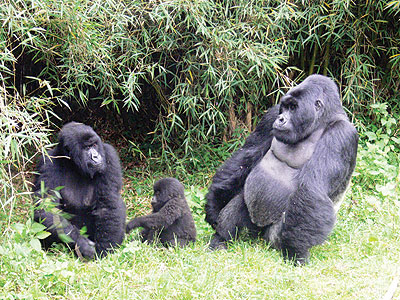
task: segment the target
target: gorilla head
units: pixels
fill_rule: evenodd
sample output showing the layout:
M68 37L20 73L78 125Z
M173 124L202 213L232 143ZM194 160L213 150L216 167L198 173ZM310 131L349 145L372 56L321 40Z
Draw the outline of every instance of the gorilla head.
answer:
M184 195L184 188L182 184L178 180L174 178L164 178L159 180L155 183L153 188L154 194L151 203L154 212L158 212L169 200L174 198L178 198Z
M272 132L278 141L288 144L295 144L305 139L317 130L324 127L331 122L331 116L335 117L344 114L341 104L337 86L332 80L324 76L318 75L311 75L299 85L289 90L287 94L281 98L279 111L279 115L273 124L273 128Z
M103 173L106 167L105 152L103 144L100 138L92 128L83 124L75 122L72 122L65 125L59 133L59 144L58 146L59 152L70 158L80 173L85 176L92 178L98 173Z

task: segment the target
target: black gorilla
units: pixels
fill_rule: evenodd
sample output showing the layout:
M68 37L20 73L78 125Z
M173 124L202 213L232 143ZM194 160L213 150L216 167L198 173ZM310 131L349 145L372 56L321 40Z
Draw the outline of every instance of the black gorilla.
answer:
M127 234L133 229L139 227L144 228L140 234L142 241L152 242L158 240L165 246L176 246L174 245L184 246L190 241L195 242L196 238L196 230L193 218L189 207L185 198L183 185L176 178L165 178L157 181L154 185L154 195L151 203L153 210L150 215L138 217L129 222L127 226Z
M265 114L253 133L247 138L245 144L228 159L217 171L207 194L206 221L211 224L216 231L210 245L212 249L226 247L225 242L236 237L241 228L246 227L253 233L261 233L275 249L281 249L286 258L302 263L307 261L310 248L324 241L334 226L336 216L335 207L343 197L355 166L358 141L358 135L354 127L348 119L342 107L337 86L331 79L320 75L312 75L281 98L280 104L273 107Z
M72 122L63 126L59 134L59 142L57 147L48 152L49 157L43 157L38 164L38 175L35 182L34 190L36 207L34 213L34 220L44 224L51 235L43 241L45 248L49 247L53 242L63 242L86 258L93 258L95 253L100 257L104 256L111 250L123 242L125 230L126 208L120 195L122 180L121 168L119 158L114 148L110 145L102 142L99 136L94 132L92 128L80 123ZM49 194L53 200L52 209L43 201ZM83 236L81 230L85 226L87 237ZM56 187L63 187L58 192Z

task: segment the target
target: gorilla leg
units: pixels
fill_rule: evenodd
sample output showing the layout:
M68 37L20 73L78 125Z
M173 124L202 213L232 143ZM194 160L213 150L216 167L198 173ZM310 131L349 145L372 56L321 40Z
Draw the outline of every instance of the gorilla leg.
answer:
M243 196L243 192L234 197L221 211L218 217L217 221L216 232L213 237L210 243L210 248L213 249L226 248L226 242L227 242L233 239L236 239L242 228L246 227L253 231L256 230L256 226L250 222L250 218L247 207L246 207Z
M286 259L295 261L300 264L306 264L309 256L309 249L314 246L323 243L333 228L336 218L332 202L327 196L315 190L303 186L299 188L293 196L287 211L284 223L282 227L281 238L282 243L281 245L282 251Z

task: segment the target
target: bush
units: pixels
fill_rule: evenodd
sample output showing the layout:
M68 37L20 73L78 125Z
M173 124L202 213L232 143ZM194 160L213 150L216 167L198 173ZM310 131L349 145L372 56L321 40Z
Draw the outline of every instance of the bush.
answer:
M345 0L325 1L254 1L234 0L214 1L210 0L138 1L111 0L105 1L56 1L42 0L28 1L6 0L0 7L0 18L2 22L0 47L4 50L0 62L9 75L1 79L6 86L14 86L19 94L26 96L42 96L61 99L72 106L100 100L100 104L122 110L139 111L154 121L152 134L165 153L183 146L186 155L204 141L217 142L229 138L238 127L251 130L263 110L275 103L286 87L312 73L327 74L335 78L341 86L344 103L364 123L374 118L369 109L369 103L389 102L390 113L398 114L400 71L400 30L395 25L398 21L399 1L383 1L360 3Z

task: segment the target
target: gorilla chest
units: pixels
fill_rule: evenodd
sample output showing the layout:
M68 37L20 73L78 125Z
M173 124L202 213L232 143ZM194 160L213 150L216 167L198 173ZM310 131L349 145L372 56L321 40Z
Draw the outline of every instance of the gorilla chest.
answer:
M274 155L273 151L269 150L260 162L250 173L246 180L244 188L245 201L247 204L252 203L253 206L257 202L259 203L267 201L274 201L278 198L283 199L287 199L290 194L295 191L298 185L297 176L299 169L295 168L280 160Z
M299 186L298 175L303 167L310 159L316 146L317 139L310 138L295 145L288 145L278 141L274 138L268 151L259 163L250 173L246 180L244 188L244 199L248 209L250 217L253 223L261 227L277 223L282 219L284 213L287 209L288 202L291 195Z
M95 201L95 186L94 181L88 178L81 176L76 176L76 174L67 174L64 187L61 191L62 202L65 209L76 210L83 210L90 207L94 205Z
M283 203L287 201L288 197L298 188L298 175L305 164L309 161L322 134L322 130L318 130L305 140L293 145L284 144L273 137L270 149L265 155L260 162L250 173L246 180L244 189L245 193L245 200L247 204L252 203L254 204L267 201L271 203L275 201Z
M254 177L254 183L259 184L261 183L260 180L264 179L264 183L271 186L275 189L274 185L277 184L288 189L292 191L297 187L297 183L296 176L298 173L299 169L291 166L284 161L279 160L271 150L269 150L257 167L256 172L260 172L255 179Z
M250 184L254 187L250 189L269 188L276 189L278 184L281 190L286 188L289 192L293 192L298 186L297 176L304 164L308 162L313 153L321 132L318 132L317 140L313 136L302 142L292 145L285 144L275 139L273 139L269 150L260 162L250 174L246 181L246 185ZM253 186L257 184L258 188Z

